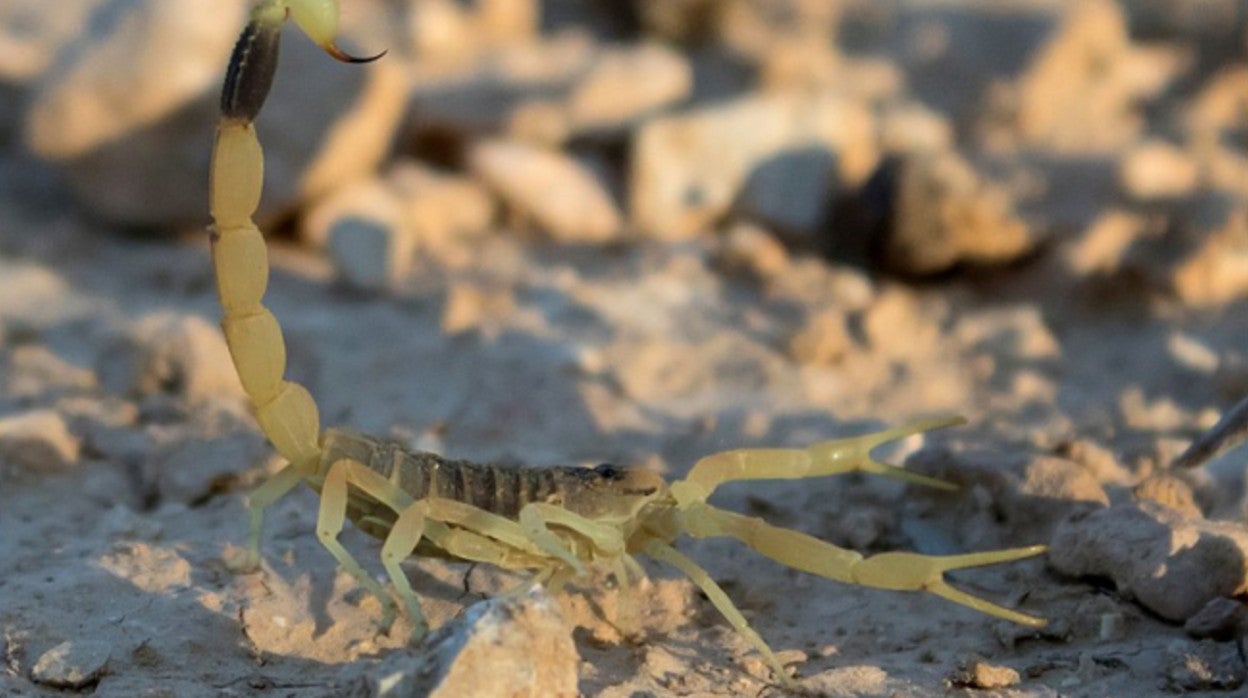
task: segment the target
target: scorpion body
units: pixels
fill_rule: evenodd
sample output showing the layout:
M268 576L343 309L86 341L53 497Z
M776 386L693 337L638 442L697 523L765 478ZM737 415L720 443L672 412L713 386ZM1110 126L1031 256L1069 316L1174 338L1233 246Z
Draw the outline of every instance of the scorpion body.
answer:
M865 471L948 489L952 486L873 459L870 452L880 444L927 430L959 423L959 419L933 419L862 436L819 443L804 449L759 449L722 452L698 460L685 479L669 483L656 473L640 468L518 468L450 460L433 454L409 452L392 443L334 428L322 431L316 403L305 387L284 379L286 356L281 327L263 302L269 276L265 238L251 218L260 202L264 160L254 126L276 71L280 30L288 17L334 58L355 63L376 59L351 57L334 45L338 15L337 0L262 0L253 10L233 54L221 98L221 115L213 151L210 191L212 253L225 337L242 384L253 405L259 426L287 464L249 496L250 536L245 557L234 564L243 569L257 568L264 508L302 482L321 494L316 535L336 561L382 602L385 627L394 619L399 605L337 540L348 518L382 541L381 562L413 625L414 641L427 631L419 601L400 564L413 553L484 563L531 573L554 591L592 565L605 565L623 585L641 572L632 555L643 554L676 567L697 584L726 619L759 652L782 683L792 682L771 650L709 574L671 545L679 536L728 536L785 565L837 581L886 589L930 592L1000 618L1038 628L1043 620L962 592L942 579L946 571L1017 560L1043 553L1043 545L943 557L897 552L866 557L807 535L709 505L706 501L719 485L740 480L795 479Z

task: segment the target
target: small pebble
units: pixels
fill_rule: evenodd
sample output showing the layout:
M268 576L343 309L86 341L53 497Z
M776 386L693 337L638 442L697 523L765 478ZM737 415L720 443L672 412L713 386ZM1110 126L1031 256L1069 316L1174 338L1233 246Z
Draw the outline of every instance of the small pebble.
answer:
M503 141L487 141L475 145L469 156L470 168L487 186L496 191L506 204L523 216L531 218L542 230L558 240L566 242L599 243L612 239L620 232L621 218L616 206L599 181L590 171L565 154L520 143Z
M31 678L37 683L61 689L80 689L95 683L105 671L110 657L110 649L106 643L87 640L64 641L42 654L36 662L31 671Z
M64 418L56 410L44 409L13 415L0 419L0 461L21 471L46 474L66 472L78 461L80 449L79 439L70 433Z
M1020 674L1015 670L1009 667L992 665L982 660L975 659L962 663L954 673L947 679L954 687L991 690L1010 687L1019 684L1021 680Z
M368 676L371 695L380 698L423 696L430 698L459 698L463 696L538 696L556 698L577 696L579 656L571 632L553 601L539 588L526 594L501 596L477 603L428 637L417 652L392 652Z

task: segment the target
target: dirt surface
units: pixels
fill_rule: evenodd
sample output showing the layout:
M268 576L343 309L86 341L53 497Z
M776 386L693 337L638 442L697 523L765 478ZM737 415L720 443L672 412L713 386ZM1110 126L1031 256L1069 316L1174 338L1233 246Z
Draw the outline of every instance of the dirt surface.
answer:
M290 377L310 387L324 421L459 458L545 464L631 463L681 478L699 457L737 447L798 447L935 415L963 414L968 424L905 440L877 455L959 485L951 494L866 475L725 487L712 501L868 554L897 549L939 554L1047 543L1053 555L951 575L958 587L1050 620L1042 631L1010 624L934 597L852 587L783 568L733 541L682 541L679 548L705 566L794 673L804 694L838 696L1134 696L1189 692L1228 695L1244 690L1242 601L1248 591L1243 449L1190 470L1170 471L1172 460L1248 390L1248 3L1168 3L754 3L707 0L593 9L570 1L453 24L481 44L434 42L432 29L396 43L396 62L422 67L454 43L462 82L431 88L429 75L411 73L413 112L386 122L402 138L367 172L326 192L303 191L274 168L282 203L262 220L273 236L267 304L283 324ZM314 535L318 496L302 488L269 509L261 573L234 575L225 564L246 541L246 493L281 466L256 426L216 327L219 311L200 207L185 213L139 181L153 150L130 146L131 171L90 156L41 153L23 119L48 105L65 70L8 62L0 122L0 694L132 696L375 696L387 670L428 648L407 646L407 619L382 633L380 605L336 567ZM600 573L555 598L575 642L580 694L611 697L785 695L745 640L674 570L643 560L652 580L638 591L636 629L615 626L623 600ZM585 32L586 52L656 41L674 49L643 66L692 66L632 108L595 92L521 86L488 92L511 78L491 46L527 46L556 65L569 26ZM409 574L435 629L523 579L487 567L415 558ZM366 26L420 5L391 2L349 10L350 27ZM379 576L378 542L349 527L343 542ZM212 129L187 131L187 171L202 174ZM485 90L483 123L465 123L451 93ZM282 130L278 109L260 139L296 153L314 148ZM174 211L163 223L126 215L139 193ZM70 33L50 41L60 61L91 43ZM559 205L560 181L590 189L579 208ZM550 106L561 105L562 133L546 131ZM720 204L721 175L739 168ZM861 116L867 145L847 125ZM211 114L214 86L197 98Z

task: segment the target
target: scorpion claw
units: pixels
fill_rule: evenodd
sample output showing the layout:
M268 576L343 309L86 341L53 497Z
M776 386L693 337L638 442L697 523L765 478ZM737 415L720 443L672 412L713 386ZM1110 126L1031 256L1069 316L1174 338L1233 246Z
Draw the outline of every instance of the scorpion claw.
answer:
M1047 550L1047 546L1036 545L1021 548L946 556L931 556L904 552L882 553L860 561L852 568L853 583L876 588L904 591L926 591L990 615L1034 628L1044 627L1046 620L1003 607L950 586L943 576L945 572L1012 561L1041 554Z

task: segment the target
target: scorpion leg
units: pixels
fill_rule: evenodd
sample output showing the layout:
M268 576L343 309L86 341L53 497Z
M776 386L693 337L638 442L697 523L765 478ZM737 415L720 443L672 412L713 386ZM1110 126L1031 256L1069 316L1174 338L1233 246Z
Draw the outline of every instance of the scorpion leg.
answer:
M553 524L567 528L585 537L600 551L607 556L614 557L624 554L624 542L619 531L613 527L589 519L556 505L542 502L528 503L519 512L520 523L532 541L544 552L562 560L575 570L578 576L585 573L584 565L549 527Z
M261 556L260 550L264 512L266 508L286 494L303 480L303 472L289 463L274 476L253 491L249 496L247 502L249 513L249 525L248 546L241 560L226 563L233 571L245 572L255 571L259 568Z
M698 586L729 624L757 650L779 681L787 688L793 689L795 684L765 641L761 637L751 626L728 596L703 568L671 546L657 539L651 539L645 545L644 552L651 557L671 565L679 570Z
M351 478L352 470L366 469L348 460L340 460L332 464L325 477L321 492L321 505L318 513L317 530L318 539L337 561L339 565L351 574L362 586L379 599L383 607L383 617L382 626L388 629L394 620L396 609L394 602L386 593L381 585L369 575L337 539L344 526L348 500L348 482ZM413 621L423 618L416 616Z

